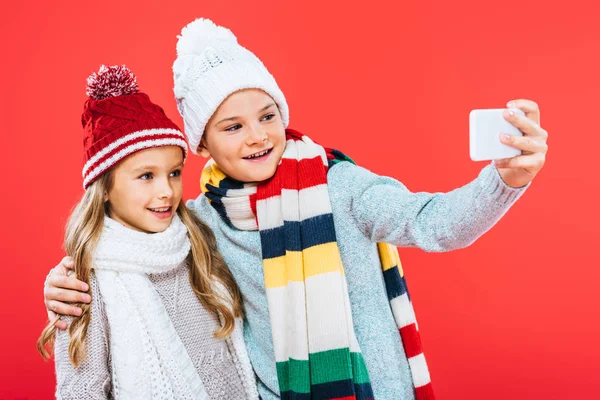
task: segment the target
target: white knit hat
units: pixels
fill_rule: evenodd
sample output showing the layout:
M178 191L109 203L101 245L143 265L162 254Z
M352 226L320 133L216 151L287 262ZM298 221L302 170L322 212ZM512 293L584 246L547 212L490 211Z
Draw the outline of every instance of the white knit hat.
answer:
M200 18L190 23L183 28L177 44L177 58L173 64L174 80L174 91L179 111L184 121L184 129L189 141L191 151L196 154L207 123L222 102L232 93L245 89L261 89L271 96L278 106L285 128L289 121L289 111L285 97L273 77L259 59L251 52L238 44L235 36L229 29L215 25L211 20Z

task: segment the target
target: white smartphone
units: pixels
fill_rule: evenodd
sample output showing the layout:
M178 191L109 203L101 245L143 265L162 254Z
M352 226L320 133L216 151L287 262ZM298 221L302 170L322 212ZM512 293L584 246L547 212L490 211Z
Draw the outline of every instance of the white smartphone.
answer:
M470 122L470 158L474 161L479 161L509 158L521 155L522 151L506 145L500 141L500 134L504 134L522 136L522 132L504 119L503 114L506 109L475 109L470 112L469 118ZM524 115L523 111L516 109L510 109L517 114Z

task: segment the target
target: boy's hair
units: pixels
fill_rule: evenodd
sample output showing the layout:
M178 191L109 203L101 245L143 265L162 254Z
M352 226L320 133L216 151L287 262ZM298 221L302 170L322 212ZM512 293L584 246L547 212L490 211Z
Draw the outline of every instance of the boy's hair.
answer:
M215 332L216 337L227 337L234 330L235 318L242 315L241 295L233 277L217 248L214 234L209 227L188 210L182 201L176 211L187 229L191 244L191 250L188 258L190 283L195 294L208 311L218 314L222 322L222 328ZM73 257L76 277L89 285L91 271L93 267L93 256L101 236L104 224L104 219L110 212L110 204L104 200L104 195L113 185L113 170L109 170L89 186L82 198L73 210L66 227L65 248L67 254ZM91 316L90 309L92 304L77 304L83 311L81 315L73 318L69 328L70 341L69 346L69 355L73 365L78 366L85 356L86 338ZM37 342L37 349L44 359L50 358L51 354L49 348L53 347L56 335L55 321L50 321L43 331ZM226 289L227 293L223 293L214 286L213 279Z

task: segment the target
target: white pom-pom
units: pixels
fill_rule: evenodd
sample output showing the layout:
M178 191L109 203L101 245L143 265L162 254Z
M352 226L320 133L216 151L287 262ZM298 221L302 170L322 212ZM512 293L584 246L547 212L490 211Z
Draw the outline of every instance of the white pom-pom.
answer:
M225 41L231 41L237 43L237 39L233 33L227 28L214 24L210 19L199 18L185 26L182 30L181 35L178 35L177 52L178 55L199 55L203 52L207 45L216 40Z
M102 65L97 73L92 73L87 79L86 95L95 100L99 100L110 97L120 96L126 94L137 93L139 90L136 77L126 66L109 66Z

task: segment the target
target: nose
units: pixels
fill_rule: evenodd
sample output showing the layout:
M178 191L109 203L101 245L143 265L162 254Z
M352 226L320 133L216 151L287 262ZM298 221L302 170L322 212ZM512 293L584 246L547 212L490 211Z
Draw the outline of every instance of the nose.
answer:
M268 136L264 128L259 124L249 124L247 131L246 140L246 144L249 146L257 144L263 143Z
M158 184L157 190L158 198L163 199L169 199L173 197L174 192L172 187L171 180L167 178L163 179L157 180L157 184Z

